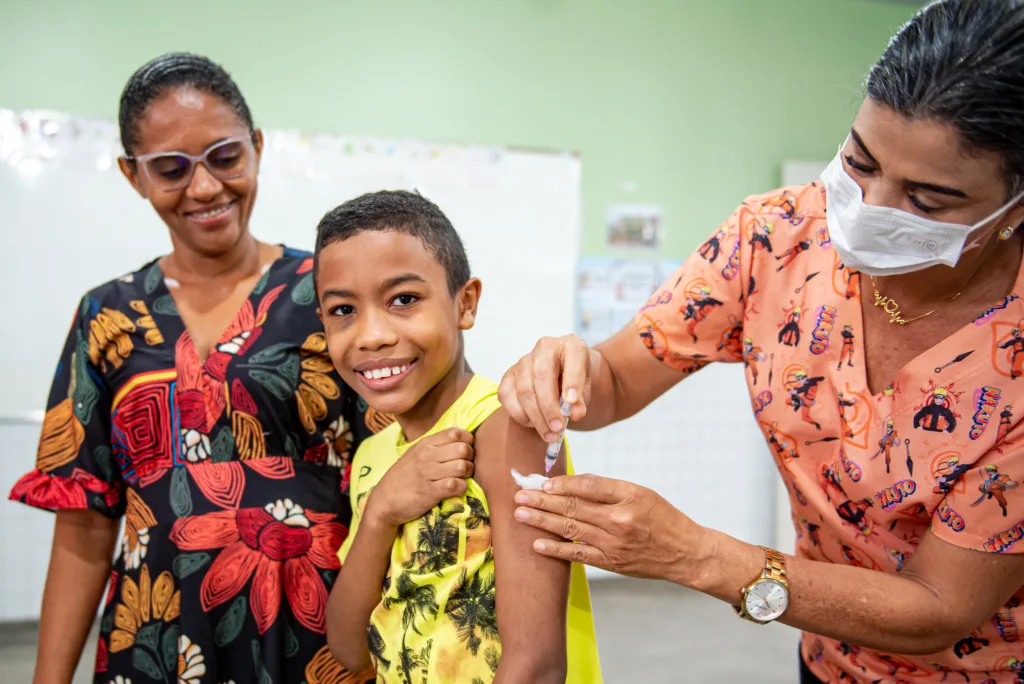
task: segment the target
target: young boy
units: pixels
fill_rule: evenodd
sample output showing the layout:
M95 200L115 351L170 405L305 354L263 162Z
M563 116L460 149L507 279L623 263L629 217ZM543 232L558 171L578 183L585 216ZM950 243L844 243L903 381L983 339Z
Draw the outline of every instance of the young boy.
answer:
M464 248L452 225L437 206L415 193L379 192L353 199L325 215L318 228L314 274L331 359L343 378L376 411L395 416L396 421L363 444L353 460L350 493L353 511L351 532L339 552L343 567L328 601L328 639L333 655L351 672L375 667L379 682L458 684L508 682L593 684L601 681L587 582L582 567L537 555L531 544L544 533L514 521L514 468L526 474L541 472L546 445L534 432L511 421L498 402L496 384L473 373L464 357L463 331L473 327L482 283L471 276ZM552 474L565 473L565 451Z

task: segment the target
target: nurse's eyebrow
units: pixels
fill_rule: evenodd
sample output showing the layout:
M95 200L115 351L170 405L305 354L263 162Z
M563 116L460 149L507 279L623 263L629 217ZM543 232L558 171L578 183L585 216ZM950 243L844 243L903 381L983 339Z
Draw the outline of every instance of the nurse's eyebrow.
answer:
M921 189L940 194L965 199L970 198L964 191L954 188L923 182L908 180L906 184L915 189ZM872 155L855 129L851 129L851 136L864 155L876 166L880 166L876 158Z
M879 165L877 159L873 156L864 143L862 139L855 129L851 129L851 136L860 149L863 154L867 157L869 161L876 165Z

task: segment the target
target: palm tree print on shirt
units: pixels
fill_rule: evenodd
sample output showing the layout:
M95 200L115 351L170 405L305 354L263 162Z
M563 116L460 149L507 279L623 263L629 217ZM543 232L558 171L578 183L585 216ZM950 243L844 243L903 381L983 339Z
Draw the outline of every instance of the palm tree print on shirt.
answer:
M418 630L417 620L433 619L438 614L439 607L436 601L436 591L434 586L428 585L418 585L408 573L401 573L397 579L395 596L388 596L384 598L383 603L386 610L398 605L403 605L402 622L403 629L411 629L418 634L423 634Z
M457 523L452 522L452 517L464 511L463 505L459 503L445 509L440 506L435 507L420 519L416 549L403 567L441 574L442 569L458 563L459 531Z
M457 629L460 641L467 646L472 655L476 656L484 639L498 641L498 634L495 605L495 579L493 573L484 574L475 574L469 579L464 568L459 583L449 597L445 611L453 621Z

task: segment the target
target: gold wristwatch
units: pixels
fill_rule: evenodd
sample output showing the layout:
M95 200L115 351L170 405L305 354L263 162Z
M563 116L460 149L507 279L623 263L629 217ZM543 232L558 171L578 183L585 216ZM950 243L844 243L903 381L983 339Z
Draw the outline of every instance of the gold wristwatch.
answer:
M758 624L766 624L775 620L782 616L788 606L789 600L788 584L786 578L785 558L780 553L762 546L766 556L766 564L761 576L740 590L740 605L734 609L738 616Z

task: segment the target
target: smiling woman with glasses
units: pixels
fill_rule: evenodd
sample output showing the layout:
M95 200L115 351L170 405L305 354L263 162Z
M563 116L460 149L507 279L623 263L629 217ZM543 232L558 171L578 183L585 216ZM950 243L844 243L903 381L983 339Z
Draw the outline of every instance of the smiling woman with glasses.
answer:
M135 157L126 154L125 159L141 168L151 186L164 191L174 191L188 187L191 183L196 165L201 164L217 179L223 181L232 180L243 176L250 170L255 154L253 135L233 137L216 142L199 155L192 155L185 152L155 152Z
M325 638L325 601L339 567L336 554L351 521L347 495L350 455L370 431L355 398L331 365L312 293L312 254L259 242L247 229L255 200L263 139L236 84L223 69L201 56L169 53L146 64L131 77L121 97L122 173L167 224L173 251L87 293L80 304L51 389L35 469L14 485L12 499L57 512L50 566L44 591L35 683L69 683L101 598L105 598L93 681L208 683L270 681L280 684L351 684L372 679L373 673L349 674L330 657ZM111 567L122 517L125 529Z

